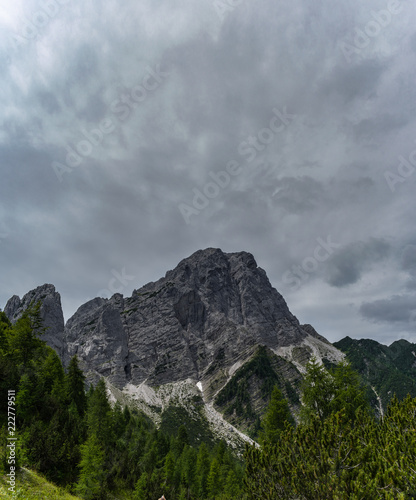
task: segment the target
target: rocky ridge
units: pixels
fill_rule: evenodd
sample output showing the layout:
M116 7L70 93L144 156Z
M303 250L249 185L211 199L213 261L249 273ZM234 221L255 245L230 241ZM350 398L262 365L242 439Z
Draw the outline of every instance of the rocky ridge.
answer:
M381 344L374 340L366 339L353 339L348 336L335 343L336 347L345 353L353 368L359 372L368 388L368 396L372 405L378 412L381 417L394 394L401 400L408 394L416 398L416 345L404 339L395 341L389 346Z
M56 291L54 286L50 284L44 284L29 292L21 299L16 295L10 298L3 310L13 324L20 318L22 314L31 304L35 304L41 301L40 314L44 325L47 329L41 338L49 345L61 356L63 355L64 321L64 317L62 309L60 294Z
M82 305L64 326L60 297L52 285L45 285L25 295L22 300L15 296L8 301L4 311L14 322L32 300L41 300L45 325L50 327L44 339L59 353L65 365L76 354L89 381L94 382L103 376L113 397L139 407L156 421L170 405L179 399L190 408L185 393L202 399L208 421L223 421L225 428L232 429L233 439L241 435L224 420L215 403L218 394L239 372L255 354L260 346L267 348L270 355L289 362L297 372L302 372L311 355L333 362L339 361L344 355L316 332L311 325L301 325L295 316L290 312L284 299L270 283L264 270L259 267L251 254L246 252L225 253L218 249L211 248L198 251L182 261L162 278L133 291L131 298L116 294L109 299L96 298Z

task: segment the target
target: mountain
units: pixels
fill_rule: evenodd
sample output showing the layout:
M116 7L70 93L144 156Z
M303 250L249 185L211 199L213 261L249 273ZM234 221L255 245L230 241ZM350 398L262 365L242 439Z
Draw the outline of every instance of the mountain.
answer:
M353 368L359 372L369 388L369 396L373 406L379 409L379 414L383 413L394 394L401 400L409 393L412 397L416 397L416 345L403 339L396 341L389 346L381 344L376 341L368 339L356 340L348 336L332 345L345 353Z
M29 292L21 299L15 295L9 299L4 309L5 313L13 324L17 321L25 310L33 303L41 302L40 313L44 326L48 328L42 338L45 341L60 355L62 355L63 349L64 319L61 303L61 299L60 294L56 291L54 286L50 284L46 284Z
M335 363L345 356L308 325L301 325L250 253L225 253L218 249L209 248L197 252L182 261L162 278L133 291L131 298L116 294L109 299L96 298L81 306L64 326L60 319L62 312L59 295L52 285L43 285L22 298L14 297L8 301L4 312L14 321L31 300L41 300L45 324L51 327L45 339L58 353L66 364L76 354L89 381L94 383L103 376L113 398L142 410L163 428L176 428L178 423L186 421L188 425L200 429L197 439L207 437L224 437L235 446L240 446L247 436L240 432L255 434L258 418L266 408L272 387L277 383L295 411L299 404L299 385L305 365L312 355L328 363Z

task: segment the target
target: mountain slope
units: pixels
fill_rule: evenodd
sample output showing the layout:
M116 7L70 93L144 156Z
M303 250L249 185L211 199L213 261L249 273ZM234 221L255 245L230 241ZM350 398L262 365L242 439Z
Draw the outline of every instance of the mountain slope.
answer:
M113 397L143 410L157 423L170 422L167 412L180 406L196 418L204 417L215 435L231 440L238 447L245 438L231 423L246 431L254 432L257 416L265 410L273 384L277 383L292 400L293 409L297 403L299 381L305 365L312 356L334 363L343 358L343 354L322 337L309 325L302 325L289 310L282 296L271 285L264 270L258 267L254 257L247 252L225 253L218 249L210 248L198 251L182 261L162 278L134 291L130 298L117 293L109 299L96 298L81 306L67 322L62 333L55 318L47 340L67 364L73 355L77 355L89 381L94 383L103 376ZM60 309L60 298L51 285L43 285L23 298L13 297L6 306L6 314L13 319L32 296L54 306L51 310ZM258 366L259 348L264 348L263 353L271 369L263 373ZM244 409L233 391L242 391L246 384ZM195 401L202 400L202 406L195 412Z
M378 406L377 395L380 399L383 411L394 393L401 400L409 393L412 397L416 397L416 345L403 339L386 346L370 339L357 340L346 337L333 345L344 352L354 368L361 374L364 380L372 390L369 392L374 407Z
M248 359L259 345L267 346L278 354L291 357L287 350L294 346L299 346L311 338L326 351L325 355L337 359L340 355L333 347L313 335L313 331L304 329L290 312L283 298L271 285L264 271L258 267L252 255L244 252L227 255L218 249L209 249L195 253L158 281L134 291L129 299L117 294L110 299L96 299L82 306L66 324L64 341L67 358L76 354L93 370L106 377L111 383L120 388L129 383L137 386L144 382L151 386L190 379L202 382L204 393L210 394L213 379L218 379L219 372L223 372L225 380L233 366Z
M27 469L22 468L16 481L17 485L14 492L9 490L10 486L6 476L0 476L0 498L13 500L17 498L25 500L81 500L80 498L71 495L62 488L57 487L35 472Z

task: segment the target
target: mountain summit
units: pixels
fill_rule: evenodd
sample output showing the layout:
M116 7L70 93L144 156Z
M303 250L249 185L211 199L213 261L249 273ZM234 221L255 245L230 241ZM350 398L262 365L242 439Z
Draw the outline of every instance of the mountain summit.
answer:
M284 392L289 391L284 383L295 382L291 390L296 392L303 367L312 356L336 363L344 355L322 337L309 325L302 325L290 311L284 299L270 283L264 270L259 268L252 254L245 252L225 253L219 249L209 248L197 252L180 262L175 269L167 272L165 277L134 290L130 298L115 293L110 299L96 298L82 305L67 322L61 333L56 318L48 324L54 326L55 339L49 334L48 340L67 364L72 356L77 355L89 381L94 382L103 377L114 398L138 406L156 420L161 419L160 414L170 405L184 405L190 399L201 398L211 419L222 420L217 410L223 413L233 401L233 391L228 390L229 399L221 397L224 408L216 405L218 393L231 383L237 387L245 373L244 384L248 384L248 396L260 411L267 405L267 397L260 390L260 369L254 368L261 348L263 357L261 363L271 367L268 377L276 383L280 380ZM60 298L52 285L45 285L26 295L44 300L55 317L60 307ZM10 299L5 308L6 314L14 320L29 299L25 296L21 302L17 296ZM229 421L240 422L234 412Z
M292 346L308 345L311 350L317 349L318 358L324 354L337 358L337 350L319 338L313 329L301 326L295 316L291 314L284 299L271 285L264 270L258 267L254 257L248 252L225 253L218 249L209 248L197 252L180 262L174 270L168 271L164 277L137 290L128 299L117 293L110 299L97 298L83 305L67 322L64 337L66 359L76 354L87 366L121 389L127 383L156 385L190 379L203 382L209 380L212 365L221 353L222 368L229 369L248 358L259 344L277 353L288 353Z

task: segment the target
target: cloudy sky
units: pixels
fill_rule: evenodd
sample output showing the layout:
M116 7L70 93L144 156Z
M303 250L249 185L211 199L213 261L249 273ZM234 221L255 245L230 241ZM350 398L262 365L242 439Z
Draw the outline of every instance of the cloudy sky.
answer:
M218 247L227 252L250 251L301 322L311 324L332 342L346 336L371 338L388 344L402 337L416 343L416 196L416 4L402 0L277 0L123 0L44 0L19 0L0 4L0 176L0 308L12 294L21 295L43 283L53 283L61 294L66 320L86 300L118 290L128 296L132 290L159 278L199 248Z

